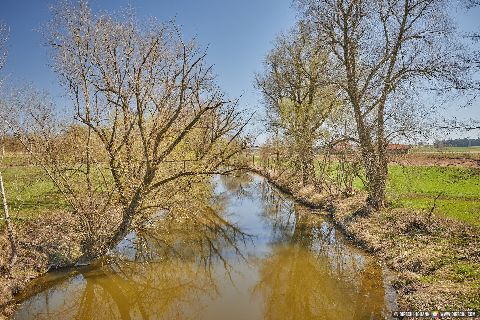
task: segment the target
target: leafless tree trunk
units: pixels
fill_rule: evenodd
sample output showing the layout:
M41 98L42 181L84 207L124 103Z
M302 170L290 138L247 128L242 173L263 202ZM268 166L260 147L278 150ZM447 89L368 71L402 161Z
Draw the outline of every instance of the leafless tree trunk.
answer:
M13 226L9 213L5 190L4 186L2 173L0 171L0 191L2 199L2 202L4 214L4 219L6 224L7 232L10 243L11 249L10 259L9 263L11 267L15 262L17 258L17 244Z

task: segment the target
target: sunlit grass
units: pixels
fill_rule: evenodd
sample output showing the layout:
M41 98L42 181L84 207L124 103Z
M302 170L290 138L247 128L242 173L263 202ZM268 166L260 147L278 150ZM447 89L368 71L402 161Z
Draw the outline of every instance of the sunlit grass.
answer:
M392 206L431 211L435 203L433 213L475 225L480 226L480 169L452 167L418 166L403 166L395 164L390 164L387 188L387 196ZM328 178L334 180L339 167L338 162L332 162L325 171ZM361 178L356 177L353 182L353 187L358 190L366 190ZM273 166L273 157L269 162L258 156L254 158L256 164L269 164ZM320 176L320 162L316 159L315 164L316 175ZM291 164L287 161L282 161L282 168L289 167L291 170Z
M389 192L402 195L406 195L411 194L427 196L435 196L441 193L442 197L469 198L478 198L480 194L480 170L476 169L453 167L409 166L389 165Z
M5 156L1 164L0 169L2 173L9 210L14 221L19 223L24 220L34 218L42 215L47 214L53 210L62 210L68 208L68 204L64 197L52 181L41 167L30 164L28 155L24 154L14 154L12 153ZM104 173L103 177L95 170L94 181L103 181L103 178L111 179L107 170L102 169ZM81 186L84 182L80 176L76 186ZM75 177L70 181L75 182ZM102 191L102 187L97 190Z
M12 217L19 219L26 219L34 217L56 208L62 208L66 206L62 196L54 185L44 173L42 169L34 166L18 166L2 168L2 172L7 200Z
M480 201L476 200L448 199L446 200L440 199L436 201L434 213L468 223L472 225L480 226ZM393 206L417 209L421 209L431 211L434 205L434 198L406 198L395 199L392 204Z
M425 167L389 165L388 197L392 201L394 206L419 209L430 210L434 207L435 199L438 196L435 206L434 213L472 224L480 226L480 170L476 169L453 167Z

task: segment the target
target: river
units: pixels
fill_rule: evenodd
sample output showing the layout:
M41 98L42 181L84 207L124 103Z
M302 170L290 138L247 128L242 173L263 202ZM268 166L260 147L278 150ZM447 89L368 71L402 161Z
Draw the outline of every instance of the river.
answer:
M67 271L49 273L37 280L31 290L26 291L14 319L225 319L383 319L388 317L391 295L387 285L385 271L375 259L349 243L322 212L315 212L296 203L290 198L273 187L260 176L245 174L237 177L215 177L215 194L211 201L213 206L222 207L222 213L206 222L188 224L172 221L166 222L160 217L146 227L131 233L110 256L89 266Z

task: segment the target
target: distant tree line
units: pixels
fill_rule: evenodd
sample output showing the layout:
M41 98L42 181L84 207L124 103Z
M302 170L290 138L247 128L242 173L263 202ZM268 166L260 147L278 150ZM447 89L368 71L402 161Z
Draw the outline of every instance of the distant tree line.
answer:
M434 142L434 146L437 148L442 147L465 147L476 146L480 146L480 138L475 139L461 138L462 139L457 139L439 140Z

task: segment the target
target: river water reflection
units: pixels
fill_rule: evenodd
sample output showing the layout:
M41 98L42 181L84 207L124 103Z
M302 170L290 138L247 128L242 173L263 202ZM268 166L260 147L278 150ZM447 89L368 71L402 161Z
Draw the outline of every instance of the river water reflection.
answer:
M222 208L222 212L195 223L161 219L148 227L129 235L115 255L92 266L67 273L50 273L38 280L37 290L22 302L14 319L288 319L383 319L387 313L383 270L370 256L348 244L328 219L294 203L291 199L270 186L262 177L244 174L238 177L215 177L215 195L212 201L212 208Z

